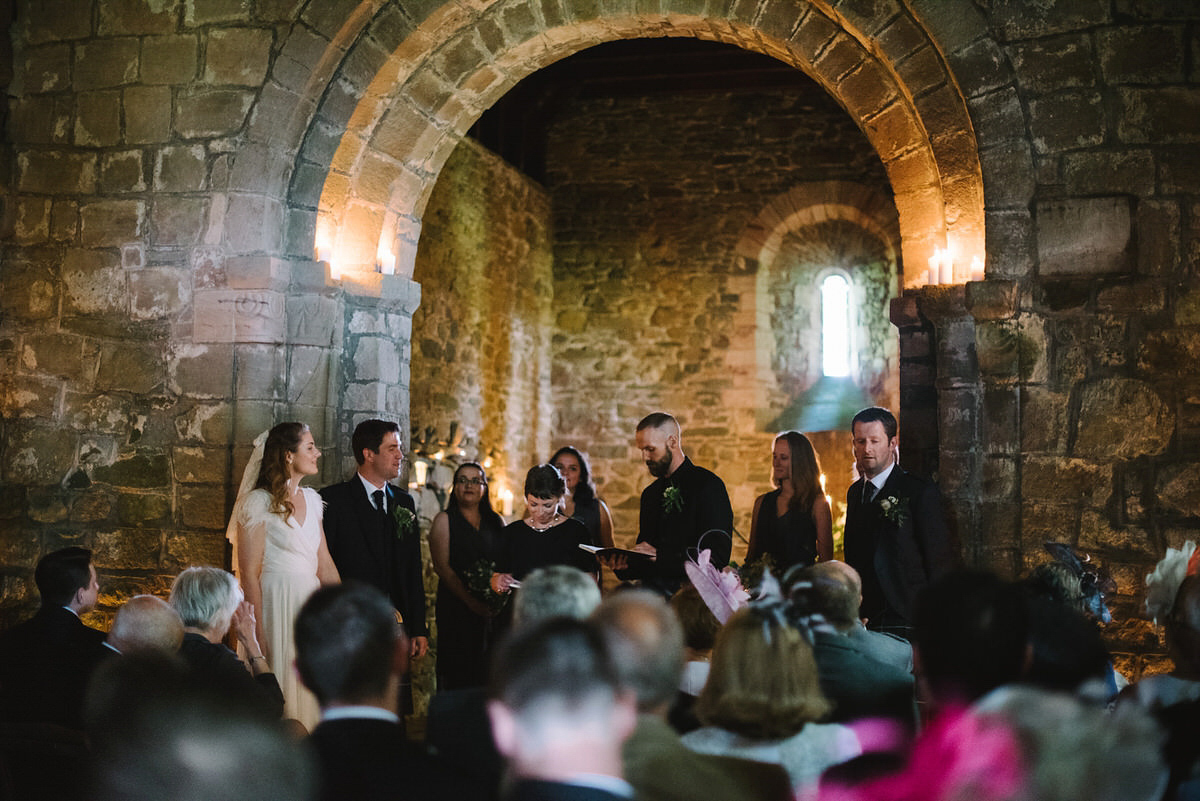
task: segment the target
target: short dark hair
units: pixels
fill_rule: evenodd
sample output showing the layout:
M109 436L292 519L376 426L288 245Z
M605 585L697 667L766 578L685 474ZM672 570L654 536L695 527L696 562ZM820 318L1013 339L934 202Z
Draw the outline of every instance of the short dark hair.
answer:
M356 463L360 465L364 464L363 450L368 449L374 452L378 452L381 446L383 438L389 433L395 432L399 436L400 430L399 423L377 419L369 419L361 422L357 425L352 435L351 445Z
M605 639L596 623L565 617L553 617L514 631L500 646L493 662L488 694L518 714L533 707L545 699L554 698L569 710L578 707L599 692L617 696L620 691L620 683Z
M721 625L693 585L685 584L670 598L670 606L677 616L682 629L685 646L698 651L710 651L714 646L716 635Z
M913 645L919 651L922 669L929 686L940 701L970 703L999 686L1019 679L1023 671L1028 640L1028 624L1026 607L1017 588L994 574L980 570L957 570L924 587L918 594L914 610Z
M663 412L655 412L646 416L637 424L636 431L641 431L650 428L660 429L670 424L678 425L676 418L671 414Z
M788 572L786 594L795 602L800 602L806 610L821 614L828 622L841 632L853 627L858 618L860 604L857 589L842 570L832 565L835 563L825 562Z
M65 606L70 604L78 590L89 587L91 579L90 565L93 553L88 549L75 546L54 551L42 557L37 564L34 577L43 605L52 606Z
M881 423L889 440L897 437L898 425L896 417L886 408L874 406L865 408L856 413L852 419L851 428L852 433L855 424L877 422Z
M524 486L524 495L542 499L561 497L565 494L566 488L565 481L557 468L550 464L541 464L530 469L527 474Z
M323 706L333 702L356 703L383 692L392 673L397 631L392 605L379 590L362 582L348 581L342 584L319 588L302 606L295 623L296 664L301 677Z

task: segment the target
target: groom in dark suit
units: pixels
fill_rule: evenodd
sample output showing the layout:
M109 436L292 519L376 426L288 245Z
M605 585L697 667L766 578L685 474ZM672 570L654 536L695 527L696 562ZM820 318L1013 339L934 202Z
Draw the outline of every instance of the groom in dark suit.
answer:
M399 427L395 422L373 419L360 422L352 436L352 447L358 466L357 472L347 481L319 490L326 506L323 524L329 551L343 580L354 579L374 586L386 596L400 615L410 642L410 657L421 657L426 653L428 632L425 620L425 600L420 545L421 532L412 496L389 483L399 475L404 453L400 442Z
M869 628L894 633L907 638L912 624L913 603L919 589L947 572L957 561L942 512L940 495L933 484L906 472L896 463L898 423L889 410L872 406L857 413L852 422L853 449L860 478L847 491L847 511L844 535L845 561L862 576L862 614Z

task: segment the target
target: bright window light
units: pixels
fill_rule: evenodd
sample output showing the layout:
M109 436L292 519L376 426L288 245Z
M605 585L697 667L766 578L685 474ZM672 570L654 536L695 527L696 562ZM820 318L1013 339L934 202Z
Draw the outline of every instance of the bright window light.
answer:
M844 276L833 274L825 278L821 284L822 346L823 374L830 377L844 377L850 374L850 332L851 328L850 301L850 285Z

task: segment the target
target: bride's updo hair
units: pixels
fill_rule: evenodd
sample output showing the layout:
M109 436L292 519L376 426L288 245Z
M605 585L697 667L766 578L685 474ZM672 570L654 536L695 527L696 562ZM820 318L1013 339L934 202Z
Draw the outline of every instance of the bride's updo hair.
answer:
M275 425L269 432L264 445L262 461L255 488L266 490L271 497L270 511L287 520L294 512L294 507L290 500L287 484L289 476L287 454L296 452L303 436L310 428L305 424L300 422L286 422Z

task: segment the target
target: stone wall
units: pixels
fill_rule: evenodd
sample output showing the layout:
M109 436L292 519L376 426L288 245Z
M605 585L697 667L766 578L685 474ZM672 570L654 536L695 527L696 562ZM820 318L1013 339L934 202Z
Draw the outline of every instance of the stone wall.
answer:
M632 444L636 421L652 410L675 412L684 427L684 448L694 461L719 473L729 489L740 534L747 538L753 498L769 488L770 448L774 432L767 427L795 397L778 390L772 372L790 376L773 358L804 362L820 353L819 336L780 341L759 327L774 314L778 292L760 291L759 268L736 255L738 241L769 200L803 182L841 179L888 191L882 165L862 135L841 109L815 86L809 93L775 90L635 96L576 101L562 109L548 136L547 179L555 216L554 445L572 443L588 451L601 493L613 508L617 537L631 540L637 533L638 495L651 479ZM882 290L863 314L887 329L887 301L894 287L894 262L882 276ZM773 265L776 281L797 281L817 266L793 252ZM840 266L855 266L852 246ZM800 392L808 376L787 386Z
M550 383L553 288L550 203L544 189L471 140L464 140L446 163L427 207L413 278L423 286L424 301L414 317L411 410L412 423L420 429L432 428L440 438L448 437L452 423L458 423L467 458L494 460L489 472L493 500L504 487L513 492L519 512L526 469L548 458L553 405Z

